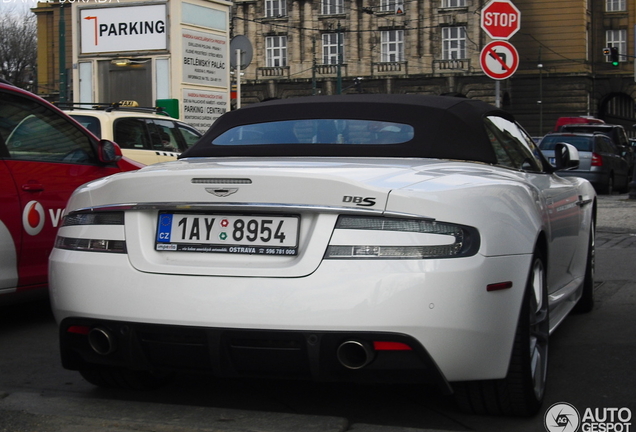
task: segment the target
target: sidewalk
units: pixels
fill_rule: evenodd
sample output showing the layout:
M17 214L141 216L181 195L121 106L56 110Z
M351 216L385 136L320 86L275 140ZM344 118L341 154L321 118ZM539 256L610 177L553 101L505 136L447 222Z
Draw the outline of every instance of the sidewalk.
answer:
M633 234L636 235L636 200L628 200L628 194L623 194L619 195L598 195L597 227L597 231L601 232Z

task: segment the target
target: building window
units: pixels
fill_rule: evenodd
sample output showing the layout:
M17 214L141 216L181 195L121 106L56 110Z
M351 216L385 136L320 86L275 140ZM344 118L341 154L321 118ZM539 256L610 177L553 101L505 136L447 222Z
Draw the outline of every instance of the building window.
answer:
M626 62L627 46L627 32L624 28L623 30L606 30L606 47L614 47L618 49L619 57L620 62ZM606 61L610 61L609 55L607 56Z
M442 8L449 8L466 7L466 0L443 0L442 3Z
M323 64L338 64L338 33L326 33L322 35L322 52ZM341 48L343 52L343 62L344 60L344 51L343 36L344 35L340 34L341 40Z
M321 0L321 14L328 15L336 14L340 14L344 13L344 8L343 6L344 0Z
M381 62L395 62L404 60L404 30L389 30L381 32Z
M282 67L287 66L287 36L268 36L266 39L266 63L267 67Z
M282 17L287 15L286 0L265 0L265 17Z
M624 0L606 0L606 12L626 11L626 1Z
M466 29L463 27L446 27L442 28L443 60L455 59L462 59L466 58Z
M403 13L404 9L404 0L380 0L380 12L388 12Z

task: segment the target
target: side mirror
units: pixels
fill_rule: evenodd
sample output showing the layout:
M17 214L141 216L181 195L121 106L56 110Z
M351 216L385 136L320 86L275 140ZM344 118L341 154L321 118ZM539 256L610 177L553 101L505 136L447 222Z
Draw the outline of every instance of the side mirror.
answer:
M121 149L117 144L113 142L108 140L103 139L98 142L98 155L100 162L108 164L118 162L123 156Z
M555 164L556 170L564 170L575 169L579 167L580 162L580 158L578 150L573 145L565 143L559 143L555 145Z

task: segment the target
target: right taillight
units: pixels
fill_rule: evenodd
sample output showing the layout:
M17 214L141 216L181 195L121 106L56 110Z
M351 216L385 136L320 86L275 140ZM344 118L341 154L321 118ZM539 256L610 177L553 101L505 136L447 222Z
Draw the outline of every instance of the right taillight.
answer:
M328 249L325 254L325 259L430 259L466 257L475 255L479 249L480 243L480 237L478 231L473 227L442 222L426 219L419 219L339 215Z
M602 156L596 153L592 153L591 165L594 166L603 166L603 160Z

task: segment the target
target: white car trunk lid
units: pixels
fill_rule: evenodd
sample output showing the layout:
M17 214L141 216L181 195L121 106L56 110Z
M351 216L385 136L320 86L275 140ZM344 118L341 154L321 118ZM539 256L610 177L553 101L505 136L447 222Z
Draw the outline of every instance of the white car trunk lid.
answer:
M303 162L299 160L273 163L253 160L208 162L194 160L154 166L136 173L135 189L119 190L117 176L91 191L91 206L99 206L115 190L122 204L131 204L132 210L126 211L125 224L126 245L131 264L140 271L155 273L200 275L298 277L310 274L319 266L329 242L338 214L347 213L383 214L390 190L427 179L408 163L353 163L346 161ZM165 227L171 217L170 227Z

